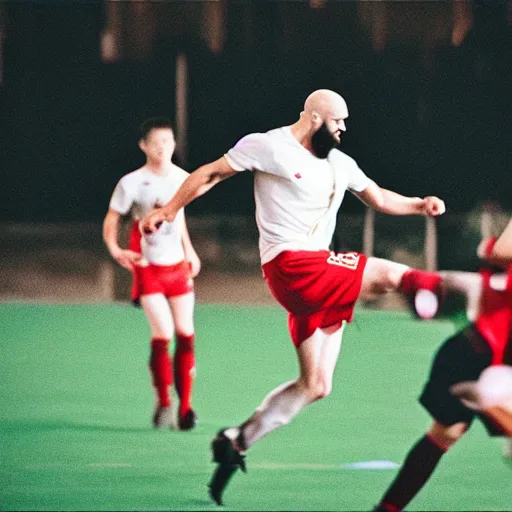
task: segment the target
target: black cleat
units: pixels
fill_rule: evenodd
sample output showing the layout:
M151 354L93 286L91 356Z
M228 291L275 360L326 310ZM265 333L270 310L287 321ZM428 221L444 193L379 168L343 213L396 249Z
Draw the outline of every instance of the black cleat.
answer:
M187 431L194 429L197 423L197 415L193 409L189 409L189 410L184 416L179 418L178 423L179 430Z
M208 485L209 490L209 494L213 501L218 505L223 505L222 499L222 495L229 481L233 475L239 468L244 472L246 472L245 456L236 445L236 440L232 440L226 435L224 430L221 430L213 440L211 444L213 459L218 465Z
M216 469L212 478L208 485L209 489L209 494L211 498L217 505L222 506L223 504L222 498L222 494L229 481L238 468L235 466L228 466L219 464Z

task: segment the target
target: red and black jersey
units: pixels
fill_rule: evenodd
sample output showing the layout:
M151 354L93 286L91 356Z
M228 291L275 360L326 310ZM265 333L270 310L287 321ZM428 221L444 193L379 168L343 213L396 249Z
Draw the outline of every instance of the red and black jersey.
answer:
M508 347L511 338L512 328L512 264L506 272L507 276L506 283L504 289L496 290L491 287L491 278L493 274L492 270L484 269L480 271L483 279L483 283L482 295L479 314L475 322L476 327L488 343L492 350L493 355L492 364L502 364L505 358L511 356L512 348Z

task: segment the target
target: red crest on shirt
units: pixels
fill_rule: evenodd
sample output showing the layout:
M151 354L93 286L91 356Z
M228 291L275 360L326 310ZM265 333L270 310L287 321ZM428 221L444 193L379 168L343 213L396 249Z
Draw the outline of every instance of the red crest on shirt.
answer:
M300 173L298 172L293 176L297 179L301 179L302 177Z

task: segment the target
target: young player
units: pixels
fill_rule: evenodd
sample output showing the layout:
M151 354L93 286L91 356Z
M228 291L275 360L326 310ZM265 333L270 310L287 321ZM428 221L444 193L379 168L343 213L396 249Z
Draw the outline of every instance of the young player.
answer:
M191 243L187 228L183 209L179 210L172 221L165 222L157 233L141 237L137 222L145 215L168 202L187 178L188 173L171 162L175 146L174 132L167 118L151 118L142 123L139 146L147 158L142 167L124 176L115 187L104 222L103 237L110 254L122 266L133 273L132 299L144 309L151 328L151 351L149 367L157 397L157 403L153 416L153 426L158 427L171 426L170 388L174 381L180 400L178 418L178 425L181 430L189 430L195 427L196 415L191 405L192 390L195 371L194 340L194 296L193 279L200 271L200 261ZM121 216L130 213L134 221L130 237L129 249L122 249L118 243L118 229ZM175 334L176 340L173 368L168 345Z
M299 377L278 387L269 394L251 417L241 425L220 431L212 443L213 457L218 466L209 485L211 498L218 504L222 504L222 494L232 474L239 468L245 469L244 453L257 441L275 429L288 423L306 406L329 395L345 324L352 319L354 305L359 296L372 297L388 291L400 289L413 296L420 287L436 292L441 277L411 269L407 266L353 252L334 254L328 250L335 226L337 212L347 189L377 211L395 215L440 215L446 210L443 201L436 197L406 197L380 187L363 173L354 160L334 147L339 145L346 129L347 105L341 96L329 90L317 90L307 98L299 120L292 125L244 137L222 157L192 173L171 201L164 207L145 217L141 226L144 231L155 232L162 221L174 219L177 211L221 181L244 170L253 170L257 222L260 234L259 247L264 278L275 298L288 312L288 326L297 353L300 371Z
M484 376L485 372L491 372L491 377L499 366L506 362L512 362L512 347L510 343L512 328L512 258L507 261L500 252L498 257L493 247L498 245L495 239L483 241L477 253L492 263L505 266L505 272L498 273L488 268L482 270L479 275L468 273L469 281L468 291L474 292L475 281L479 287L479 305L472 323L444 342L435 356L428 381L420 398L422 404L435 419L424 436L413 446L399 472L375 509L379 512L399 512L411 501L427 482L441 458L468 430L475 416L479 415L490 435L510 435L512 426L510 420L512 409L508 410L507 400L512 394L512 386L504 373L503 392L496 402L496 388L490 392L489 379ZM483 378L479 386L468 383ZM451 279L450 273L446 273L445 279ZM506 389L511 386L508 396ZM471 402L476 403L470 408ZM496 385L495 380L490 383Z

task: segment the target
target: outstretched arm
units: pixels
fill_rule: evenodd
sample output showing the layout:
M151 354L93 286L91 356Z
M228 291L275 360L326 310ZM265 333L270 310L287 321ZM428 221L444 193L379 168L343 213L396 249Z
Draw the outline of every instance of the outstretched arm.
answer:
M228 163L225 157L221 158L213 162L200 167L188 177L174 196L169 203L162 208L155 210L143 218L140 224L140 228L143 233L151 233L155 232L163 221L172 221L179 210L187 205L195 199L206 193L214 186L221 181L238 173Z
M386 189L382 188L372 181L362 192L353 192L357 197L368 206L380 212L392 215L418 215L437 216L445 213L445 206L444 201L434 196L428 196L424 198L414 197L407 197Z

